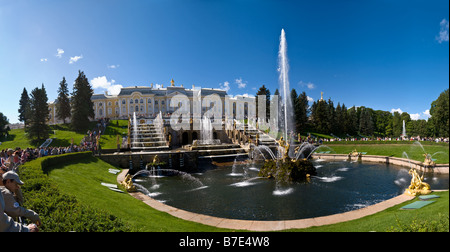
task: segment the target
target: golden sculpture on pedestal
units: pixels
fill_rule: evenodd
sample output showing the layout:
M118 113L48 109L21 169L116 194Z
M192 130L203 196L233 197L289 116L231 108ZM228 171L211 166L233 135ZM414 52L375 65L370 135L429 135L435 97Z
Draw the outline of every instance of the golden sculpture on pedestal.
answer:
M285 161L289 156L288 157L290 145L291 144L287 143L284 139L283 141L283 137L279 137L281 138L277 141L280 147L284 148L283 161Z
M423 154L425 157L425 159L423 163L424 166L433 167L435 166L435 162L431 159L431 155L427 153Z
M132 178L130 174L127 174L125 178L121 183L125 188L128 192L136 192L137 190L135 186L134 184L133 186Z
M411 168L408 173L412 175L411 183L407 190L406 188L405 193L412 196L424 195L429 194L432 192L428 183L423 182L423 174L421 177L414 168Z

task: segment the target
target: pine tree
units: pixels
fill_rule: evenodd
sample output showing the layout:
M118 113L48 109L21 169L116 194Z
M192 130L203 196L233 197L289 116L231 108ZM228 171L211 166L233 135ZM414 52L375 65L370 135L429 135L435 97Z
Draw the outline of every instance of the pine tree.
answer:
M265 95L266 97L266 120L270 118L270 90L265 87L265 85L263 85L258 91L256 94L256 112L258 116L258 95Z
M339 135L343 133L343 117L342 106L341 108L339 101L335 111L336 115L336 121L335 125L336 130L335 134L339 134Z
M329 127L328 123L329 113L328 105L325 100L320 100L318 101L313 103L311 115L312 113L313 123L313 124L317 132L322 133L329 133Z
M58 96L56 106L56 116L58 119L62 119L64 124L67 122L65 122L66 118L70 118L71 114L71 110L69 98L69 90L64 76L61 82L60 81L60 86L58 90Z
M299 121L300 120L299 115L299 109L298 98L296 90L293 88L290 94L292 103L293 111L294 119L293 117L294 123L294 129L292 129L296 132L300 132Z
M358 120L355 106L354 106L349 109L348 110L348 115L346 123L348 130L348 135L349 133L352 137L353 136L357 135L358 127Z
M360 134L367 136L373 135L373 121L371 116L370 109L363 107L361 108L360 119L359 130Z
M91 99L93 94L93 90L86 77L83 71L79 71L79 75L75 81L73 89L71 105L72 109L71 114L71 123L72 129L78 132L82 132L88 129L90 121L90 118L94 119L95 113L94 115L93 103Z
M7 117L0 112L0 137L2 137L10 131L9 125L8 127L9 121Z
M38 142L48 138L49 134L49 127L47 124L47 120L49 115L48 102L48 97L44 85L43 83L41 88L36 88L32 90L30 100L30 116L28 126L26 130L28 134L28 138L34 142Z
M29 118L30 114L30 99L27 91L26 88L24 88L22 93L21 98L19 102L19 107L18 111L19 115L19 121L24 122L26 128L27 125L27 122Z
M326 133L330 134L331 133L335 133L336 131L336 114L333 101L329 97L327 105L327 109L328 115L327 113L328 118L327 123L327 127L328 129Z
M296 113L297 113L297 132L305 131L308 121L308 113L309 107L308 102L308 98L305 92L303 91L298 97L298 109Z

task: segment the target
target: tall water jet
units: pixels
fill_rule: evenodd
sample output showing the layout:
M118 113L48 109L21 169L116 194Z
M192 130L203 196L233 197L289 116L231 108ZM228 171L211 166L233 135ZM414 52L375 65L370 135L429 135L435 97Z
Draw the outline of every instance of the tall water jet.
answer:
M278 61L279 83L280 93L282 97L282 106L278 109L281 126L283 124L282 130L284 139L289 143L288 135L293 129L293 120L287 120L293 117L292 103L291 99L289 83L288 74L289 68L287 54L287 45L284 28L281 31L279 50Z
M138 131L137 123L136 112L133 112L133 142L136 143L137 139L137 129Z
M403 124L402 135L400 135L404 138L406 138L407 135L406 135L405 120L403 120Z
M202 143L205 144L211 144L213 143L212 124L210 118L204 116L202 120L201 121L201 129L200 133Z

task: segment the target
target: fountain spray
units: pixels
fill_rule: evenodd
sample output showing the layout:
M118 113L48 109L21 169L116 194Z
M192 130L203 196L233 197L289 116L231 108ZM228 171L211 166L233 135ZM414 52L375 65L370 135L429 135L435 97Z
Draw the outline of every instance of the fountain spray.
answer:
M285 32L283 28L281 31L279 50L278 59L279 82L280 92L282 95L282 100L283 106L277 110L283 114L281 121L283 122L284 128L283 136L288 143L288 132L293 129L292 124L292 120L288 120L289 116L291 118L293 117L292 108L292 104L289 85L288 72L289 68L287 56L287 45L286 41ZM280 110L283 108L283 111Z

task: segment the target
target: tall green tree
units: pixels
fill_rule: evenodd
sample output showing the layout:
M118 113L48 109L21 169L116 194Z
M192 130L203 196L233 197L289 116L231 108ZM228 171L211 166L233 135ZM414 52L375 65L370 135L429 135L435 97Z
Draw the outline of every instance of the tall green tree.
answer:
M298 96L297 107L298 105L296 114L297 113L296 117L297 123L297 132L305 131L306 128L308 123L308 113L309 109L308 98L305 92L304 91Z
M66 122L65 123L66 118L70 118L71 114L71 110L69 97L69 93L68 86L66 82L65 77L63 77L63 78L58 89L58 97L56 103L56 117L61 120L63 120L64 125Z
M30 100L30 116L28 126L25 131L28 133L28 138L37 143L48 138L49 134L49 127L47 124L47 120L49 115L48 100L47 94L43 83L41 88L36 88L32 90Z
M293 112L294 118L292 118L294 121L294 129L292 129L296 132L300 132L300 128L298 124L299 119L298 116L299 112L298 97L296 90L293 88L291 91L290 96L291 94L292 107L294 111Z
M373 120L371 114L371 112L369 108L361 107L359 130L360 134L367 136L369 136L373 135Z
M93 107L93 103L91 99L93 94L93 90L87 78L83 72L79 70L79 74L74 84L73 89L71 105L72 109L71 114L71 123L72 129L78 132L82 132L88 129L90 121L95 116Z
M392 136L395 137L399 137L402 133L402 121L401 116L399 112L395 111L393 114L392 127Z
M21 98L19 102L19 107L18 111L19 115L19 121L20 121L24 123L25 127L27 126L27 120L29 119L30 115L30 99L27 91L25 87L21 95Z
M7 126L9 123L9 121L7 117L0 112L0 137L2 137L8 134L9 130L10 130L9 126Z
M256 113L258 116L258 95L265 95L266 99L266 120L270 118L270 90L263 85L260 87L256 94Z
M325 100L317 100L319 101L313 103L311 110L311 112L312 122L316 131L320 133L329 133L329 126L328 122L329 114L329 110L328 105Z
M348 109L348 116L346 121L346 125L348 129L348 134L352 136L356 136L358 131L359 124L358 123L357 111L355 106L354 106Z
M431 120L433 127L435 136L442 137L449 137L449 89L445 89L439 96L437 100L433 101L431 105L430 112L431 118L428 120Z

